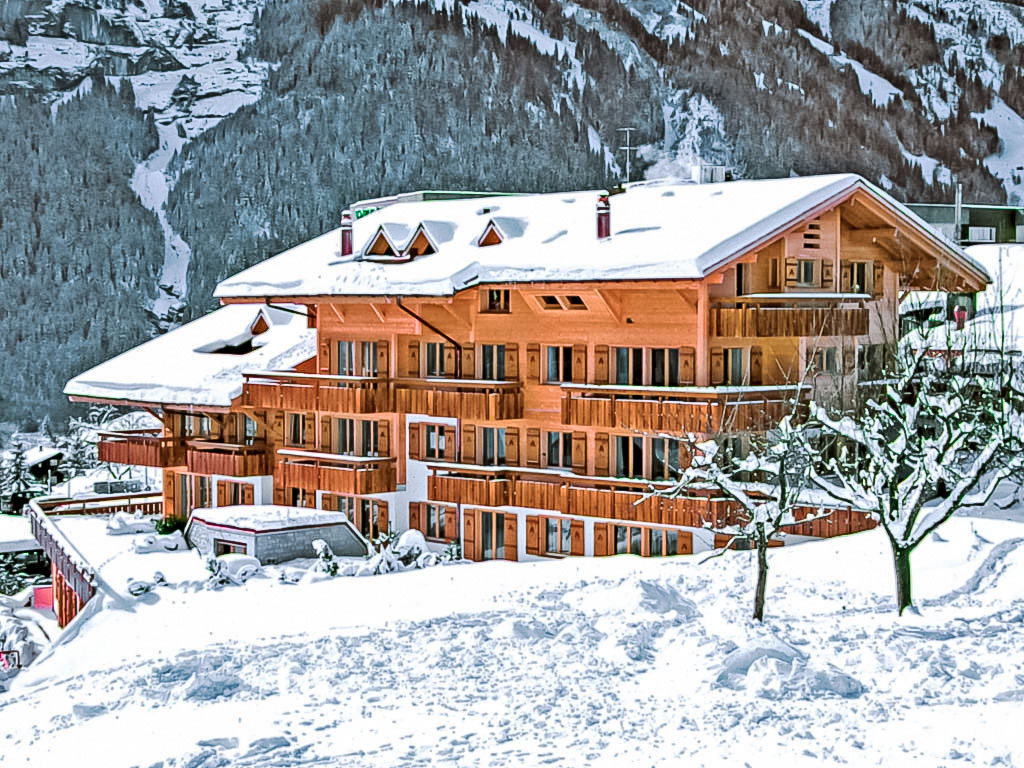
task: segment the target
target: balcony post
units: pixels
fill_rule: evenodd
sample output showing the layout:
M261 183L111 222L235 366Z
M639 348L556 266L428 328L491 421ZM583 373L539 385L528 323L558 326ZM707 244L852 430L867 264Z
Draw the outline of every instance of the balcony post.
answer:
M698 285L696 306L697 310L696 368L695 375L697 386L705 387L709 385L708 364L708 347L709 315L710 309L709 304L708 287L706 281L700 281Z

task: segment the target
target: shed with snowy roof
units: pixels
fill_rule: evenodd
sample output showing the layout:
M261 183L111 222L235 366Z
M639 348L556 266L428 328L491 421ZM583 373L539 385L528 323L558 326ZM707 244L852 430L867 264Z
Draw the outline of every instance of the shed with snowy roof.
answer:
M205 555L240 553L255 557L263 564L270 564L314 556L313 541L320 539L326 542L336 555L357 557L367 555L370 547L343 512L273 505L243 505L195 509L186 526L186 537L190 545Z

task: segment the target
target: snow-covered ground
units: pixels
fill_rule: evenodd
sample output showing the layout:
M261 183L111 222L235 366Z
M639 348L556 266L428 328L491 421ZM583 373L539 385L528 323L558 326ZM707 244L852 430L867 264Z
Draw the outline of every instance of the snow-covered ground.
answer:
M1024 609L1018 591L1024 572L1024 522L956 518L914 555L915 587L922 616L895 617L887 543L881 530L772 552L767 623L760 627L749 620L753 571L750 553L732 553L702 564L694 556L649 561L627 556L518 564L499 562L293 585L266 577L214 592L189 581L157 589L125 611L107 605L82 626L79 635L21 674L0 702L0 740L5 768L27 765L177 766L654 765L1023 765L1024 749L1018 727L1024 712Z

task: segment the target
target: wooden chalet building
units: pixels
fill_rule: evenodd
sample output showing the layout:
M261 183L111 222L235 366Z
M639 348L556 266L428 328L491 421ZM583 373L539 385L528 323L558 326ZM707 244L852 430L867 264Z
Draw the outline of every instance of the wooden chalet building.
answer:
M490 196L455 193L417 193L363 203L344 213L340 227L225 280L216 289L223 308L76 377L65 388L71 399L147 408L163 420L160 432L107 434L99 447L101 460L164 468L164 515L185 518L196 508L241 504L282 504L344 511L365 536L413 526L438 543L459 539L467 557L477 560L579 555L690 553L723 545L713 529L729 520L729 504L716 499L650 497L689 461L683 434L715 435L740 452L747 435L775 425L800 381L817 397L850 399L859 382L872 375L881 345L894 337L900 295L907 290L979 291L990 279L984 270L902 205L857 175L832 176L707 184L648 182L608 195L598 191ZM792 536L828 536L867 528L863 513L839 509L833 517L795 527Z

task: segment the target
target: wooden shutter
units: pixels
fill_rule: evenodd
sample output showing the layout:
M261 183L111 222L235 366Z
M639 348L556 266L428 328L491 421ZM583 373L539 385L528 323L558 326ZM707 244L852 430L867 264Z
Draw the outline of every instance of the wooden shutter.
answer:
M681 384L695 384L695 350L691 347L682 347L679 351L679 379Z
M518 557L517 522L517 514L505 512L504 515L504 560L517 561Z
M383 501L373 503L378 504L378 529L381 534L385 533L390 530L389 523L389 518L388 503Z
M386 457L391 456L390 441L390 423L386 420L379 420L377 424L378 452L379 456Z
M455 437L455 428L449 425L438 428L444 430L444 447L442 457L448 461L455 461L457 457L457 449Z
M541 434L539 428L529 428L527 431L525 457L527 466L540 466Z
M872 296L881 296L884 292L884 264L877 262L873 266L873 275Z
M326 340L321 340L319 345L318 364L318 370L320 374L329 374L332 372L330 358L330 343Z
M509 427L505 429L505 443L506 465L517 466L520 464L519 450L519 429L515 427Z
M750 384L753 386L759 386L763 384L762 365L762 349L758 346L752 346L750 352Z
M541 555L541 518L537 516L526 516L526 553L532 555Z
M419 377L421 369L420 366L420 341L416 339L409 341L408 346L406 369L407 376L415 377Z
M479 510L464 510L463 515L463 544L462 546L463 558L476 561L480 560L478 534Z
M791 287L796 286L798 277L798 270L797 259L793 258L787 258L785 261L785 281L786 287Z
M840 375L844 375L852 373L856 370L856 348L851 344L841 347L841 359L839 362L841 366Z
M316 432L316 421L315 414L309 413L303 414L304 430L304 436L303 447L307 448L315 446Z
M677 537L677 554L693 554L693 536L692 532L679 531Z
M586 473L587 466L586 453L586 443L587 445L586 433L580 432L574 432L572 435L572 467L574 472L582 474Z
M461 431L460 462L465 463L472 464L476 463L476 429L475 425L469 424L462 424Z
M594 556L606 556L612 554L609 526L606 524L594 524Z
M833 262L829 260L823 260L821 274L823 286L827 288L831 288L833 281Z
M595 355L594 364L595 368L594 379L594 383L599 384L607 384L609 381L609 348L605 345L599 345L595 347Z
M409 459L420 460L422 453L420 431L422 426L418 422L408 424L408 440L407 451Z
M377 342L377 364L378 376L383 377L387 377L389 372L389 344L387 340Z
M320 442L319 449L323 452L333 452L332 435L332 427L333 419L330 417L322 417L320 421Z
M446 507L443 512L444 518L444 538L453 541L458 539L458 531L456 511L455 508Z
M536 343L531 343L527 345L527 377L530 382L535 383L539 383L540 379L540 366L541 354L540 345Z
M595 436L595 474L601 476L607 476L609 473L609 450L610 442L608 433L597 433Z
M443 345L443 372L445 377L454 377L456 374L456 358L457 350L449 342Z
M466 345L462 347L461 356L461 377L465 379L472 379L476 377L475 360L475 348L471 345Z
M852 264L842 264L840 272L840 291L844 293L850 292L852 284Z
M573 346L572 355L572 381L575 383L586 383L587 375L587 349L585 344L577 344Z
M231 489L231 483L224 481L217 481L217 506L219 507L231 505L230 491Z
M518 361L519 356L518 349L518 343L505 344L505 380L519 380Z
M724 383L724 352L722 348L712 348L710 354L710 373L712 385L720 385Z
M425 502L409 502L409 528L420 531L426 535L425 514Z
M248 483L242 484L242 504L250 505L254 504L254 485Z
M572 555L580 556L584 555L584 522L580 520L572 520L570 524L570 551Z

